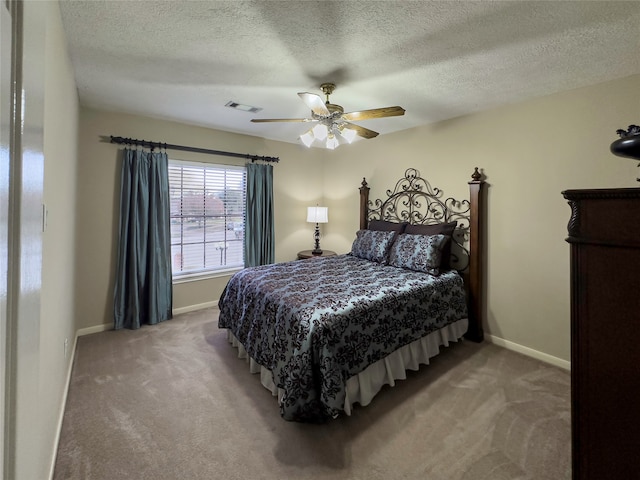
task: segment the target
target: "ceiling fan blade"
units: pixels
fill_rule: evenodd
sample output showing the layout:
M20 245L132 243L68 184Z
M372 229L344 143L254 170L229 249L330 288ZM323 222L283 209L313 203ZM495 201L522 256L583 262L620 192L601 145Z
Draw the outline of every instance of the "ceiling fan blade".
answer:
M379 135L379 133L369 129L362 127L358 125L347 122L342 123L345 128L355 131L357 135L366 139L374 138Z
M346 113L342 115L342 118L349 121L356 121L370 119L404 115L405 111L402 107L398 106L393 106L391 107L387 107L379 108L368 110L353 112Z
M305 92L300 92L298 94L305 104L311 109L314 114L321 116L326 116L330 115L330 112L322 99L319 95Z
M251 119L251 122L257 123L272 122L309 122L314 121L316 120L305 118L293 118L289 119L283 118L281 119Z

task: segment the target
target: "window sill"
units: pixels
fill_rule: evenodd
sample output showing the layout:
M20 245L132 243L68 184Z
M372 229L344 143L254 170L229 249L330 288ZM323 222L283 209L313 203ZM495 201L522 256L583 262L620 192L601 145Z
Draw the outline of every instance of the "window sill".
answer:
M214 272L200 272L175 276L172 278L172 282L174 285L179 284L210 279L223 277L230 276L239 271L242 270L242 266L225 270L218 270Z

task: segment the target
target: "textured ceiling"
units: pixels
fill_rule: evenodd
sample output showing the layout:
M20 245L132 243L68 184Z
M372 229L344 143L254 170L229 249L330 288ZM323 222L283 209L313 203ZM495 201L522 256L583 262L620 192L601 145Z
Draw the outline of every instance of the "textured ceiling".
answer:
M355 122L384 134L536 97L640 73L640 2L608 1L349 1L82 1L60 0L60 6L82 105L160 118L293 143L309 126L302 123L250 123L251 118L308 117L310 113L296 92L321 93L319 83L332 82L338 85L330 101L344 106L345 112L397 105L406 108L405 116ZM256 114L234 110L224 106L230 100L264 109ZM127 135L124 131L104 134Z

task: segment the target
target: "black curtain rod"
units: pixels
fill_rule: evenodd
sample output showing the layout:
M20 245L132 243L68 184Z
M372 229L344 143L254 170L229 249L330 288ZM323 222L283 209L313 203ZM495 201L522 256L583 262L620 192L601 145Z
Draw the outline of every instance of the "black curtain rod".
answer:
M240 158L244 158L252 161L279 162L279 158L275 157L261 156L222 151L185 146L156 142L114 136L110 136L110 143L132 145L146 147L152 150L155 148L176 150L200 153L225 156Z

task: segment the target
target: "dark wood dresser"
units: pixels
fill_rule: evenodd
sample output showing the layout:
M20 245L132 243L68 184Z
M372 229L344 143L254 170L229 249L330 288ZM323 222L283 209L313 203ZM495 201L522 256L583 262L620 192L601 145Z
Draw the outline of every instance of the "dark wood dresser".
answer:
M562 192L571 207L567 242L571 243L571 351L573 479L591 480L640 478L640 188L621 189L571 190Z

